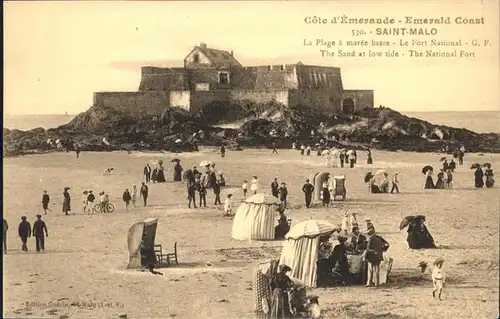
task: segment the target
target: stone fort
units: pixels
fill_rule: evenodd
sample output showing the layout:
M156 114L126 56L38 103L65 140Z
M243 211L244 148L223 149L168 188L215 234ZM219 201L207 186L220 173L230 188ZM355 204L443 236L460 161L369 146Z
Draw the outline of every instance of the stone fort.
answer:
M295 64L248 66L242 66L235 58L233 52L209 48L204 42L193 48L185 58L183 68L164 68L148 66L142 67L140 84L137 92L94 92L94 105L120 110L134 116L151 116L159 114L169 107L178 107L196 113L205 105L216 102L225 102L238 103L251 101L256 103L277 102L291 108L300 106L309 108L320 109L333 113L351 113L362 108L373 108L374 100L374 90L346 90L343 86L340 68L306 65L299 62Z

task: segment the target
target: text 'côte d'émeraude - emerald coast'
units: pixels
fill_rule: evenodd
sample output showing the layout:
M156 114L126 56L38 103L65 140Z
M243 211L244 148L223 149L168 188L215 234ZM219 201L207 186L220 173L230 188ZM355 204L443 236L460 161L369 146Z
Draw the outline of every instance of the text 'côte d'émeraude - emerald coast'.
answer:
M461 16L455 17L421 17L405 16L404 19L398 19L390 17L380 17L376 18L372 17L352 17L345 15L330 18L326 18L319 16L306 16L304 21L307 24L362 24L366 25L383 24L390 25L400 23L416 25L437 25L448 24L471 25L485 24L484 17L465 17Z

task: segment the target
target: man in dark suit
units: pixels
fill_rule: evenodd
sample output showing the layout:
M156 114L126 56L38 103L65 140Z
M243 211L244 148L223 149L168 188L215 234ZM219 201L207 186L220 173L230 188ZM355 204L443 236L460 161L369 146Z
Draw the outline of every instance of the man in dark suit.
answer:
M383 251L384 241L380 236L376 235L374 229L370 229L367 234L368 238L365 258L367 262L368 268L368 273L366 286L370 286L373 280L374 285L377 287L380 281L380 264L383 259Z
M271 184L271 192L274 197L278 198L279 194L279 184L277 178L274 178L274 180Z
M309 179L307 179L305 184L303 185L302 190L303 191L305 195L305 200L306 206L308 209L311 205L312 195L314 191L314 186L310 183Z
M144 168L144 172L146 183L150 183L151 179L151 176L152 170L149 164L145 164L147 165Z
M360 233L359 228L356 226L352 228L352 233L349 244L349 250L356 252L361 252L365 250L367 245L367 240L365 236Z

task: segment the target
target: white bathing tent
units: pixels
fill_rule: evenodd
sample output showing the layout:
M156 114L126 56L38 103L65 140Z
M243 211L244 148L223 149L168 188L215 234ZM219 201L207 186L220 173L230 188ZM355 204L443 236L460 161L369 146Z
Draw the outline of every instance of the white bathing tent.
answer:
M232 230L232 238L238 240L273 240L275 236L275 227L277 223L278 215L277 209L280 202L276 197L265 194L255 194L244 201L238 208L235 213Z
M310 182L312 183L314 187L313 198L312 198L314 202L321 201L322 199L322 189L323 183L329 181L329 189L334 189L333 183L333 179L329 179L329 177L333 176L333 173L327 172L319 172L310 177Z
M141 268L141 243L144 239L146 245L153 243L152 244L154 245L158 220L157 218L149 218L141 222L135 223L129 230L127 240L128 244L129 256L129 263L127 268L132 269L136 269Z
M319 257L319 237L325 235L330 235L336 230L336 226L325 220L308 220L294 225L286 236L279 262L280 265L284 264L288 265L291 269L290 277L296 278L304 282L307 287L316 287L317 267L317 261Z

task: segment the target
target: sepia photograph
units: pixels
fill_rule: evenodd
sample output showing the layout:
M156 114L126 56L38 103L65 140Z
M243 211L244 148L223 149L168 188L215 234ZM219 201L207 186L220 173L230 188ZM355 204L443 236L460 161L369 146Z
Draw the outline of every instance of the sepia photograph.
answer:
M495 173L500 167L500 4L498 0L388 1L4 1L3 164L2 318L69 318L288 319L414 319L499 319L500 195Z

